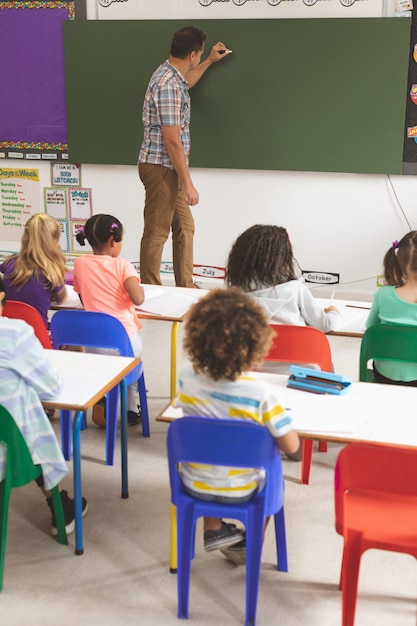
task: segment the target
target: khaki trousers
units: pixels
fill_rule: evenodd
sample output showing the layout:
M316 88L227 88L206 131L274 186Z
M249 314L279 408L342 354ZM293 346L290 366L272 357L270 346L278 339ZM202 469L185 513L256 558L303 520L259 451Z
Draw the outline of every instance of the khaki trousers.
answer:
M155 284L161 284L160 271L163 249L171 229L172 230L173 264L176 285L183 287L193 287L193 250L194 220L177 174L174 170L156 164L140 163L139 168L139 176L145 188L144 229L140 249L140 274L142 283Z

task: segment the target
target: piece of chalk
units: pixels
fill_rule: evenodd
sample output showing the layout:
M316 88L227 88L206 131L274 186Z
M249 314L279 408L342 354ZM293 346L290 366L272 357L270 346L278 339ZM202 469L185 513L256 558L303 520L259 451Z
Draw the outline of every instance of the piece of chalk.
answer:
M232 50L228 49L224 50L220 50L219 53L219 54L223 54L227 53L228 54L232 53Z

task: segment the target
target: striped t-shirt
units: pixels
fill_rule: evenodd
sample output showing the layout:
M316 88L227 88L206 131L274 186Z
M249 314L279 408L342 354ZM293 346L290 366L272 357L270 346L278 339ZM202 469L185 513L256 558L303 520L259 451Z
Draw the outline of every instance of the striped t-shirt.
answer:
M197 415L222 419L248 419L266 427L274 438L281 437L293 429L291 416L286 412L284 401L284 391L252 376L250 373L243 374L235 381L214 381L203 374L198 374L190 367L180 372L179 381L180 390L174 402L175 406L182 408L185 415ZM187 488L206 497L217 496L236 498L244 498L255 492L264 475L264 471L216 466L212 466L183 463L180 470L182 481Z

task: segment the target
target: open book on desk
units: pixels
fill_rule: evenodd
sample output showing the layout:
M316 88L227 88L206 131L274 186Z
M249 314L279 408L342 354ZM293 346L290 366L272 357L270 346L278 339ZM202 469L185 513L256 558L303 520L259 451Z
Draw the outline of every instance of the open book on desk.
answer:
M365 330L365 326L372 304L371 302L340 300L336 299L332 300L321 298L315 298L315 300L323 309L329 307L330 305L334 306L339 310L340 314L339 326L335 332L341 331L363 333Z
M179 290L175 289L166 290L158 285L143 285L145 293L145 301L139 306L135 307L137 311L157 315L169 315L180 310L187 310L193 303L197 301L198 297L194 297L190 294L185 294Z

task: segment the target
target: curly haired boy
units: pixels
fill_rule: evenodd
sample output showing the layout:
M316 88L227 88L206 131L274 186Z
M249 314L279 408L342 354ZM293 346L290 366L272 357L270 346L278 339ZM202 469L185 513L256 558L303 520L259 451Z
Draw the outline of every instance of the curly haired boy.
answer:
M280 449L289 454L297 453L300 443L297 433L293 430L291 417L284 407L283 391L250 374L254 365L262 361L270 346L272 331L262 307L250 297L236 288L214 290L193 305L187 317L185 325L184 349L192 364L180 372L179 381L180 390L174 404L183 408L184 413L216 418L250 419L268 428ZM182 464L181 475L185 488L196 497L207 500L243 502L249 500L263 484L264 477L263 470ZM239 563L245 562L245 539L243 530L218 518L204 518L204 546L206 551L220 549L232 562Z

